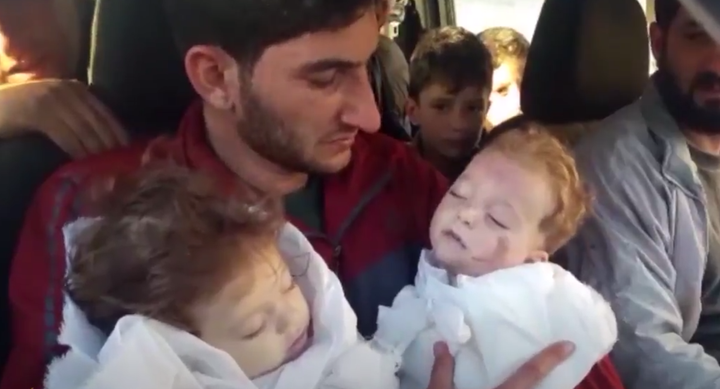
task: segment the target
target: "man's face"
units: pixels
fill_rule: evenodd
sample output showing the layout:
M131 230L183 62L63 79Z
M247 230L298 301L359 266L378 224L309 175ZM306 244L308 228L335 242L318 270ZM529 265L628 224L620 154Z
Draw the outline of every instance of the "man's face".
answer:
M493 80L492 91L490 97L490 107L487 116L487 121L494 127L508 119L512 118L520 113L520 90L517 82L518 76L515 67L508 63L504 63L493 71Z
M252 75L241 75L232 89L238 91L233 97L238 133L255 153L289 171L311 173L331 173L339 171L350 162L351 149L358 131L373 132L379 129L380 118L367 75L366 62L377 46L379 27L375 12L369 11L350 26L339 30L309 34L268 48L255 64Z
M433 83L422 89L416 101L411 98L408 104L408 114L412 123L419 126L424 148L431 148L436 152L448 158L464 158L472 153L479 139L481 132L481 125L487 111L489 92L487 88L474 87L470 86L458 91L451 91L441 83Z
M18 1L0 2L0 84L22 82L35 79L73 77L78 36L76 15L74 14L76 5L72 3L62 2L63 6L69 6L67 12L59 13L54 0L24 0Z
M656 85L670 112L679 123L690 130L720 135L720 46L714 42L698 23L682 7L666 31L654 24L651 28L652 48L658 64Z

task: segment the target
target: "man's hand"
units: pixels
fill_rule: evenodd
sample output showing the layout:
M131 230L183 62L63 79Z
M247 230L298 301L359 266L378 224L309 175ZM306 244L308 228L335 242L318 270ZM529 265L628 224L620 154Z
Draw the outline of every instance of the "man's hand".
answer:
M91 94L86 85L76 81L64 80L41 80L12 85L7 85L0 88L0 139L22 134L28 130L38 130L47 136L67 153L76 158L117 147L127 143L127 135L122 127L107 107Z
M574 346L570 343L564 342L559 342L548 347L523 365L519 370L504 383L495 389L533 389L556 367L570 356L574 350ZM454 363L453 358L447 347L444 343L437 343L434 347L435 361L432 369L430 383L427 389L453 389L453 373Z

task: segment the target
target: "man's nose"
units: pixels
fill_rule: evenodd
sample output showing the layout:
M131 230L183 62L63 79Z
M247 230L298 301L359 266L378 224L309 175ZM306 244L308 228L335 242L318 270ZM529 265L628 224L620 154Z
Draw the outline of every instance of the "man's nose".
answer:
M344 124L350 127L359 129L361 131L371 133L379 130L381 123L380 113L369 80L367 76L362 76L359 80L354 90L348 92L348 102L341 118Z
M457 215L460 222L464 225L469 227L473 227L475 223L478 216L478 212L472 208L468 207L460 210Z

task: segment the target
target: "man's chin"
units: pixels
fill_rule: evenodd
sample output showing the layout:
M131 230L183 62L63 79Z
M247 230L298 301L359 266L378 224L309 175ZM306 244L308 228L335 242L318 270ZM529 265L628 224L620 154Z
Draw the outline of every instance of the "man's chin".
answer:
M332 174L337 173L347 167L351 160L352 152L349 148L347 150L324 158L316 158L310 165L311 173L326 174Z

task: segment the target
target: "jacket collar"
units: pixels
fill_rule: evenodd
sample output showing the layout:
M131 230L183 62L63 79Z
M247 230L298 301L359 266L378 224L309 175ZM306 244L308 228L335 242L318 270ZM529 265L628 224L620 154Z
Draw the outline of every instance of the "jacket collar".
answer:
M656 87L652 78L639 102L641 113L650 132L663 148L662 159L662 173L666 178L682 188L688 190L697 195L701 186L697 173L697 168L691 157L687 141L676 120L671 116Z

